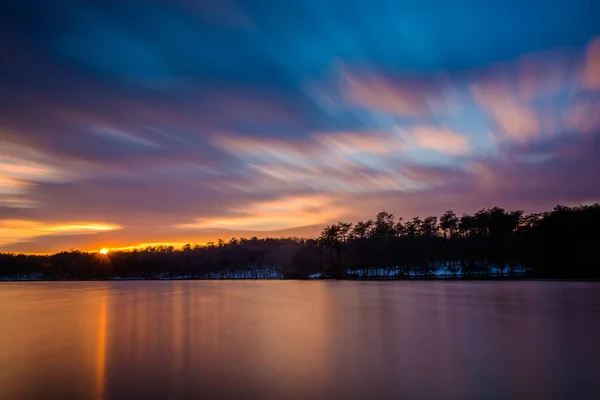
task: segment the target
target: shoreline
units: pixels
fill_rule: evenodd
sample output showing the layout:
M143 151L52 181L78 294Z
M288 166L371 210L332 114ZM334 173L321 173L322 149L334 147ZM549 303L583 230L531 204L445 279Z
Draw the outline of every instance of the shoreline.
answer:
M0 277L0 283L21 282L123 282L146 281L327 281L331 282L336 281L384 282L403 281L547 281L570 282L600 282L600 278L589 278L579 277L575 278L561 277L514 276L470 276L466 277L456 276L432 276L428 277L420 276L418 277L379 277L357 278L287 278L283 277L263 278L180 278L176 277L172 278L129 278L107 279L15 279L4 277Z

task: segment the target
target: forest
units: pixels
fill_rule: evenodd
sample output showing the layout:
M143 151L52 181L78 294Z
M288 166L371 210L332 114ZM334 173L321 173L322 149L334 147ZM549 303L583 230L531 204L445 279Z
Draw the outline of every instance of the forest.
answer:
M600 265L598 249L600 245L600 204L571 207L558 205L551 211L526 215L520 210L510 211L495 207L459 216L451 209L440 216L416 217L406 220L382 211L372 220L352 222L338 222L325 227L318 238L234 238L204 245L187 245L179 249L168 246L149 247L143 250L117 251L102 254L95 252L70 251L45 256L7 253L0 254L0 280L188 279L251 278L305 279L310 278L349 279L395 279L440 277L473 278L527 277L573 279L600 279Z

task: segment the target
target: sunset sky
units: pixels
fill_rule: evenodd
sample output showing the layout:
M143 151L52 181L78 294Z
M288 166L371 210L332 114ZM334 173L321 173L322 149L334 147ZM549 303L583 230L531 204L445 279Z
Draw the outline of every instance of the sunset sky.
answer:
M371 218L381 209L409 218L455 209L458 214L496 205L533 212L551 208L558 203L572 205L600 201L600 0L417 1L281 0L23 0L1 2L0 12L0 251L50 252L74 248L85 250L130 246L145 243L186 243L246 236L312 236L327 222Z

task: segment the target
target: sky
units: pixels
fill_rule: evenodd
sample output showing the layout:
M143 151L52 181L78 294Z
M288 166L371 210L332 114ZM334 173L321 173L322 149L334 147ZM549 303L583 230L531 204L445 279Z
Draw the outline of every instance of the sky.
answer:
M200 243L221 238L260 236L313 236L327 223L371 218L382 209L404 217L438 215L449 208L459 213L495 206L537 212L562 204L579 205L600 200L600 14L600 2L592 0L414 1L380 0L219 0L19 0L0 3L0 251L29 253L125 247L151 243Z

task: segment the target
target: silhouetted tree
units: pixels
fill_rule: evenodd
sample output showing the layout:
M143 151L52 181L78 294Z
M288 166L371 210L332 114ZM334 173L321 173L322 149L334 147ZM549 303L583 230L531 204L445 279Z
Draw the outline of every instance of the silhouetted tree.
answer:
M176 278L206 279L215 277L238 278L290 277L301 278L320 273L325 277L393 277L428 276L437 271L444 270L454 275L473 276L493 276L524 273L534 276L570 278L600 278L600 270L596 248L600 240L600 204L575 207L557 206L551 211L526 215L521 210L507 211L499 207L479 210L473 214L463 214L459 219L451 209L439 217L415 217L405 222L386 212L379 213L374 220L360 221L355 224L340 221L325 227L318 239L278 238L233 238L227 242L220 240L203 245L189 244L177 250L172 246L151 246L141 250L111 252L107 255L75 251L63 252L46 256L5 253L0 255L0 279L84 279L141 278L149 279Z
M440 218L440 227L443 232L445 236L450 237L454 236L458 231L459 219L456 215L453 210L447 210Z

